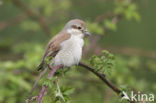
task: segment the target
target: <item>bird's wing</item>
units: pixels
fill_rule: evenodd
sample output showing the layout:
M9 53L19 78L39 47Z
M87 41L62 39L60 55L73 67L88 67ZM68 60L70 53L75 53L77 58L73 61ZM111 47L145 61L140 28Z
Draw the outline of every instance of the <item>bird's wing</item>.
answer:
M58 34L54 37L53 37L52 41L51 39L47 46L45 50L45 52L42 59L41 63L38 67L38 70L42 69L45 62L45 59L48 57L55 57L58 52L61 48L61 45L60 44L64 41L70 38L71 35L68 33L66 33L62 32Z

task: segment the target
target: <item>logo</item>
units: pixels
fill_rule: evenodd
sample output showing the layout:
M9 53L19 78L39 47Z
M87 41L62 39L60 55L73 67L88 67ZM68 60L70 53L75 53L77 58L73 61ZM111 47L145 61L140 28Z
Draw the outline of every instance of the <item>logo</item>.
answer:
M150 93L152 94L142 94L142 93L138 91L138 93L133 93L135 92L131 91L131 95L129 97L125 91L123 91L122 93L124 96L120 99L123 100L124 99L133 101L138 102L144 101L147 102L153 102L154 100L154 94Z
M126 99L126 100L130 100L130 99L126 93L127 92L122 91L124 92L121 94L125 95L121 98L121 100Z

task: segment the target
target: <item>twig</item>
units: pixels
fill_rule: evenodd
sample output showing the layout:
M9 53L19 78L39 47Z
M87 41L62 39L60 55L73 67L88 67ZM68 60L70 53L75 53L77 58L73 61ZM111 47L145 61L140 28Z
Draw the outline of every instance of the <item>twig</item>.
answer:
M57 98L58 97L60 98L64 101L62 102L65 102L65 100L61 92L60 87L58 83L58 78L57 80L56 78L55 83L57 87L57 93L55 94Z
M139 56L143 56L144 57L156 59L156 51L149 50L145 50L136 48L126 47L117 47L109 45L110 46L105 46L105 49L107 49L115 53L118 53L129 56L137 56L135 55Z
M94 44L90 46L94 46L92 48L89 46L85 48L85 52L84 53L88 52L87 51L92 49L93 48L94 48L93 52L96 54L100 54L101 52L101 50L105 49L111 51L112 53L116 53L127 56L140 56L153 59L156 59L156 51L150 50L146 50L137 48L129 47L118 47L111 45L105 45L104 48L98 45L97 46L96 37L95 40L90 39L94 42Z
M14 4L25 12L26 14L34 19L37 19L38 20L40 25L46 33L48 35L52 34L51 33L50 28L48 27L46 19L41 15L37 13L30 8L22 2L20 1L22 0L12 0Z
M35 82L32 89L29 94L28 96L28 100L27 98L26 103L29 103L35 100L37 97L38 99L38 103L42 103L42 100L44 95L46 91L47 86L45 85L43 86L41 91L39 95L40 96L37 96L32 97L32 94L35 89L36 88L38 83L43 76L47 71L47 69L50 68L50 74L49 72L48 77L48 78L52 78L55 72L59 69L63 67L62 65L58 66L54 67L56 68L51 68L50 67L48 64L48 68L45 68L40 74L36 81ZM35 99L33 98L35 97Z
M100 73L96 71L95 70L93 67L88 66L88 65L81 62L80 61L79 65L90 71L96 75L98 77L105 83L107 83L105 84L109 87L116 93L122 97L124 96L124 95L120 89L119 89L115 86L107 79L105 75ZM131 103L137 103L135 101L127 100Z
M45 94L47 87L45 84L44 86L43 86L38 98L38 102L36 103L42 103L43 98Z
M110 12L106 12L108 13L105 13L96 17L95 22L99 23L100 21L106 19L106 18L114 16L114 13Z
M113 89L113 92L114 90L117 94L121 94L119 93L123 92L116 87L109 81L107 80L105 75L95 71L95 69L89 66L88 65L81 62L78 64L83 67L92 72L97 76L103 81L112 89Z
M38 98L38 96L35 96L30 99L28 99L27 98L26 103L28 103L32 102Z
M103 14L99 16L95 19L95 22L99 23L100 21L106 19L107 17L114 16L111 21L113 24L117 24L119 21L123 16L123 14L120 14L116 15L111 12L109 12L104 14ZM84 51L85 51L85 53L89 51L91 48L96 48L98 49L94 49L94 50L98 50L98 52L100 48L98 48L96 47L100 47L96 45L99 44L97 42L101 37L101 35L96 35L96 40L95 37L91 36L93 37L90 37L90 39L91 43L87 46L89 47L86 47ZM110 29L109 28L105 26L103 29L104 30L104 34L108 32Z
M12 18L7 21L0 21L0 31L1 31L7 27L12 25L23 21L27 16L25 14L21 14L17 16Z
M43 76L47 71L47 68L45 68L40 74L36 81L35 82L32 89L29 94L28 97L29 95L28 99L31 99L32 94L36 87L38 83Z
M105 83L106 83L106 85L112 89L115 93L117 93L118 96L119 94L122 98L124 96L123 92L109 81L104 74L102 74L98 72L92 67L88 66L88 65L81 62L79 64L80 66L85 68L86 69L90 71L96 75L98 77ZM38 98L38 102L36 103L42 103L44 95L45 95L46 89L49 87L45 85L41 87L43 88L42 89L38 97L36 98ZM51 68L50 73L49 71L48 77L49 79L53 77L54 73L59 69L63 67L62 65L58 66L54 67L56 68ZM34 88L35 86L36 88L36 83L39 83L37 81L39 81L42 76L39 76L39 78L37 80L34 85L35 85ZM127 100L131 103L137 103L135 101ZM30 99L28 99L26 103L30 103L28 102L31 101L32 98ZM44 72L43 72L39 75L44 74ZM33 88L32 90L34 90Z
M45 94L46 90L46 89L49 87L45 85L41 87L43 88L42 89L39 95L38 102L36 103L42 103L43 98ZM64 66L60 65L58 66L57 66L53 68L50 69L50 74L49 72L48 77L49 79L53 77L54 73L59 69L63 67Z

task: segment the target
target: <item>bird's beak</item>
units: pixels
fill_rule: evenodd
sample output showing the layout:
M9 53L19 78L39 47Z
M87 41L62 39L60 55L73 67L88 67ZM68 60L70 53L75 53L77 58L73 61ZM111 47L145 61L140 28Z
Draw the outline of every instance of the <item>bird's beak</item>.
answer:
M88 32L88 30L85 30L84 33L86 36L91 36L91 34L92 33Z

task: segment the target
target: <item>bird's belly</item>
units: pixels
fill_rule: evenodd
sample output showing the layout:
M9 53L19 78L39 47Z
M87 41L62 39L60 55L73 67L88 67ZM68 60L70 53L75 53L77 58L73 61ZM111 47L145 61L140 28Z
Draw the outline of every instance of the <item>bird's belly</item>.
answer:
M67 67L74 65L77 65L79 62L81 58L82 54L83 40L79 39L72 38L61 45L64 47L58 52L53 61L53 64L56 65L61 65L61 64Z
M69 66L78 64L81 58L82 52L82 48L78 48L80 49L72 49L66 50L62 50L55 56L54 61L54 65L59 65L63 64L65 66L69 67Z

